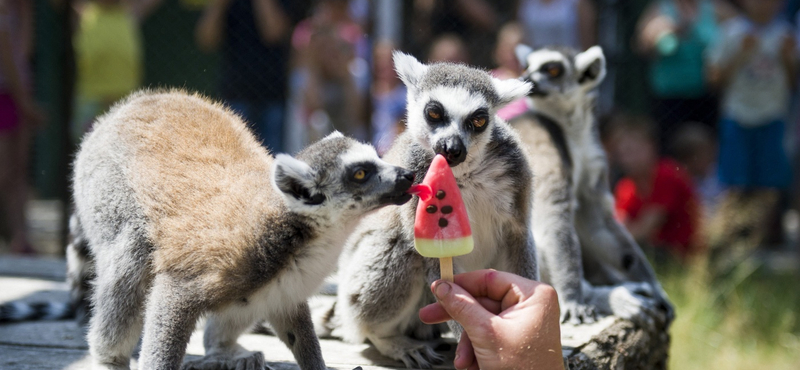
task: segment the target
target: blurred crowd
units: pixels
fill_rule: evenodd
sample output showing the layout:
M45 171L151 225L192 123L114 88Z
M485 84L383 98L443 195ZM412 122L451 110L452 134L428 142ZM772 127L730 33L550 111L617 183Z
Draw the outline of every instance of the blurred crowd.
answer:
M684 260L703 251L716 255L749 254L758 246L779 246L790 242L782 226L796 218L798 187L793 179L790 148L797 145L797 97L796 90L798 58L796 19L786 0L739 0L733 1L671 0L651 2L640 17L630 46L649 61L647 77L652 100L650 111L643 114L612 112L604 117L602 133L612 168L618 174L615 190L617 216L644 245L651 246L656 258Z
M264 145L274 152L294 152L335 129L373 144L383 154L404 126L406 90L393 71L392 50L399 49L428 61L465 63L484 67L499 78L518 78L523 70L513 51L520 42L535 48L557 45L583 50L599 43L609 57L609 77L601 88L597 124L612 170L618 218L655 257L684 260L703 250L723 249L744 239L750 245L787 245L783 224L796 224L800 194L792 173L800 164L795 148L799 140L797 79L798 49L797 12L800 0L652 0L645 6L605 0L417 0L400 2L373 0L79 0L66 1L0 0L0 181L2 233L15 253L34 252L26 233L24 204L30 195L28 176L31 137L49 114L34 100L35 6L63 6L70 12L75 68L69 139L77 145L95 118L128 93L142 87L184 87L187 83L153 76L160 70L192 70L191 58L215 57L214 68L202 75L214 88L203 92L219 98L244 117ZM617 97L627 93L616 80L636 78L635 84L646 85L649 96L646 109L627 107ZM147 36L142 28L150 17L171 17L176 35ZM160 62L148 64L148 47L163 38L175 55L156 55ZM630 75L621 62L626 53L648 65L643 75Z

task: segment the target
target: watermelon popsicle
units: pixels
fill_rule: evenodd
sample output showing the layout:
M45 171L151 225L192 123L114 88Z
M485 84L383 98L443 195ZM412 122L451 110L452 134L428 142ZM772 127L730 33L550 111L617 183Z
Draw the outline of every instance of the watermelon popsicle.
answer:
M415 222L415 248L423 257L440 258L441 278L453 282L452 257L468 254L473 250L474 242L472 236L468 215L462 200L461 195L453 174L445 158L441 155L436 155L433 160L422 183L411 187L408 192L419 196L420 200L417 207Z

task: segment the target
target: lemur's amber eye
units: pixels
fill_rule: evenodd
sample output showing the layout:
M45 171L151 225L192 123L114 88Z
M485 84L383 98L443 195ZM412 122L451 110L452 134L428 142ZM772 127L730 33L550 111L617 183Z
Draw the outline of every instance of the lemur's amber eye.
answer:
M441 114L438 112L434 110L428 110L428 112L427 113L429 118L433 120L440 120L441 118Z
M355 180L362 180L366 177L366 173L365 171L360 169L355 172L353 176Z
M556 62L545 63L541 69L547 76L551 78L555 78L560 77L563 73L563 67L560 63Z
M476 118L472 118L472 122L471 122L474 127L479 128L483 127L486 123L487 121L486 117L474 117Z

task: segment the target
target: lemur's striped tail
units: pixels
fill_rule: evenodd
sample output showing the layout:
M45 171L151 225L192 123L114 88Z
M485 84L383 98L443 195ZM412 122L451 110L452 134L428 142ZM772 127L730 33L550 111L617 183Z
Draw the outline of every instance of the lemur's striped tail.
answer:
M75 317L75 312L74 308L70 303L58 302L36 302L30 303L18 302L11 302L0 305L0 323L37 320L57 320L70 319Z
M90 254L88 244L77 216L73 214L70 219L70 232L71 240L67 248L67 280L70 286L70 302L11 302L0 305L0 323L36 320L61 320L77 318L81 324L87 323L90 316L90 295L92 287L91 282L95 279L94 262Z

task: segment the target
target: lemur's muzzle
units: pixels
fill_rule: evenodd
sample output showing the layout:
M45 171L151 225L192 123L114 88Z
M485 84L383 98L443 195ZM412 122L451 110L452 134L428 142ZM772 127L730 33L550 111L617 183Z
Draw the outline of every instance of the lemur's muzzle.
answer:
M529 78L524 78L523 81L529 82L532 86L530 90L527 95L527 96L532 97L541 97L546 96L548 95L547 91L546 91L541 88L541 84L537 83Z
M413 183L415 176L414 172L398 167L396 169L397 175L395 179L395 184L393 190L388 194L381 198L384 203L400 205L405 203L412 198L412 195L407 192Z
M443 155L446 159L450 167L454 167L463 162L466 158L467 154L467 149L459 136L448 137L448 138L439 140L433 148L435 153Z

